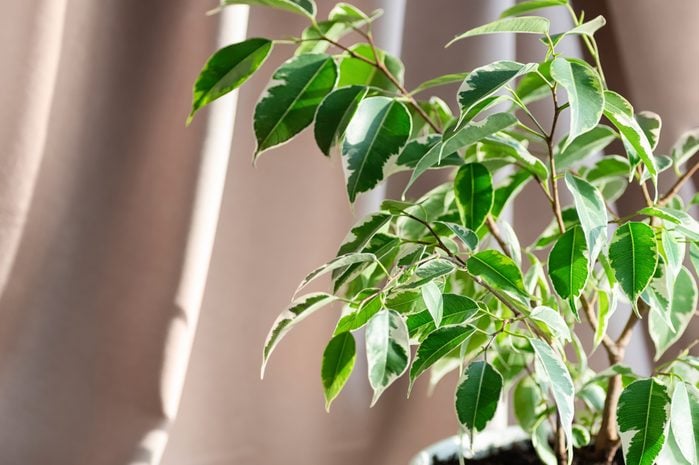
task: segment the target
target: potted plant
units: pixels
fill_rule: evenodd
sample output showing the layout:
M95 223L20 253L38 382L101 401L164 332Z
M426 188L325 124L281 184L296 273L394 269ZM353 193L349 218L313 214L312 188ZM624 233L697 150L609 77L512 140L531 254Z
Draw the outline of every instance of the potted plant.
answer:
M474 452L487 450L488 463L511 463L512 447L523 463L564 464L697 464L699 459L699 359L673 347L674 358L657 367L651 377L637 376L623 361L632 332L647 324L658 358L677 342L696 312L699 227L679 193L699 165L687 163L699 148L699 132L685 133L668 155L653 154L660 136L661 118L652 112L637 112L623 96L607 88L594 34L606 22L601 16L587 21L564 0L534 0L518 3L494 21L456 36L449 44L482 34L525 33L539 36L544 58L539 64L498 61L468 72L437 77L409 90L404 86L401 60L376 47L370 28L381 12L367 14L344 2L334 7L326 20L317 19L314 0L224 0L222 5L253 4L282 9L308 18L309 26L291 39L252 38L223 48L210 57L195 84L191 117L203 106L238 87L259 69L274 46L289 46L294 55L274 72L269 87L256 106L253 125L258 146L253 157L286 142L311 125L319 150L328 157L336 150L342 158L350 203L396 172L410 173L403 198L385 200L378 211L360 220L350 231L334 258L310 273L299 286L289 307L277 318L264 345L262 370L279 342L301 320L336 301L344 306L322 358L321 378L328 409L350 376L357 354L355 332L364 330L369 381L376 401L396 379L407 374L411 383L430 370L435 381L450 370L460 373L454 403L461 439L446 441L417 459L415 463L475 463ZM500 216L527 183L540 187L539 208L551 209L551 223L533 244L521 246L516 233ZM503 432L482 432L507 394L512 397L519 427ZM453 179L414 199L407 193L413 182L430 169L453 170ZM646 206L630 216L618 217L611 205L632 183L641 187ZM571 30L553 33L548 19L533 15L534 10L552 7L567 8L575 24ZM459 82L456 114L439 98L426 96L431 88ZM608 324L618 305L629 304L633 310L619 335L608 334ZM560 54L560 42L580 38L591 62ZM545 98L554 106L551 120L539 121L530 110L531 103ZM607 354L608 367L596 373L588 366L586 357L599 346ZM304 287L322 276L332 278L332 293L305 293ZM621 141L626 154L592 157L615 140ZM660 171L675 171L676 179L666 187L657 182ZM579 326L588 325L595 336L581 341ZM559 115L570 113L570 124L561 127ZM565 190L574 201L561 202Z

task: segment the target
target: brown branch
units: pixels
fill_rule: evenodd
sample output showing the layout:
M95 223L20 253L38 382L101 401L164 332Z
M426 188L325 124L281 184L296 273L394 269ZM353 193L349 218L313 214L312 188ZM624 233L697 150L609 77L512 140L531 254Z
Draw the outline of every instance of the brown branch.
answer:
M678 194L681 189L686 182L690 180L695 173L699 170L699 161L698 161L676 181L674 185L670 188L666 194L664 194L658 202L658 205L661 206L665 205L671 198Z
M549 161L550 177L552 197L553 199L552 205L555 217L561 233L562 235L565 231L565 225L562 216L558 187L558 182L556 176L556 164L555 166L553 143L554 135L561 109L558 104L555 85L551 87L554 109L554 113L550 132L547 137L547 145Z
M511 258L513 258L506 243L502 237L499 229L497 225L490 214L486 219L486 225L490 233L499 245L502 250L504 254Z

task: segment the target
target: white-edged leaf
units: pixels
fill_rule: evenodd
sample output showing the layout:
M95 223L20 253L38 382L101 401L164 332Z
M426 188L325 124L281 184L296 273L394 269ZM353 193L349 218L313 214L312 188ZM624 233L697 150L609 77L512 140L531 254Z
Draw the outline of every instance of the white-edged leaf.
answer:
M603 85L598 73L586 63L580 60L559 58L554 59L551 68L551 75L556 82L566 89L571 111L569 139L571 143L576 137L596 128L603 113L604 103Z
M666 309L657 308L657 306L651 306L648 325L651 338L654 343L656 350L655 360L659 359L671 345L678 341L685 331L695 314L697 308L698 296L697 285L693 276L687 269L682 267L674 282L671 297Z
M267 363L271 354L281 340L296 324L323 307L337 300L335 296L325 293L310 293L299 298L292 302L288 308L279 315L273 324L264 344L263 359L261 367L261 377L263 377Z
M332 57L322 54L305 54L291 58L276 70L266 91L256 105L254 115L254 130L257 142L255 157L266 150L286 142L313 122L316 110L326 95L331 92L337 79L337 68Z
M655 272L658 259L657 246L653 229L645 223L635 222L628 222L618 228L615 232L609 247L609 255L610 263L621 288L635 308L636 300L648 285Z
M695 465L699 464L699 393L695 387L686 384L682 382L676 382L671 403L670 423L673 435L679 450L684 457L691 465Z
M443 316L443 306L442 291L438 285L433 281L430 281L421 287L422 297L427 309L432 317L437 328L440 327Z
M593 348L597 348L601 342L607 330L610 318L616 310L618 301L615 290L613 289L609 291L601 290L598 291L598 302L597 325L594 336Z
M375 255L370 253L349 253L347 254L338 256L325 264L317 268L306 276L297 288L294 295L298 294L299 291L311 282L321 276L338 269L357 263L376 261L377 259Z
M570 30L565 32L551 35L551 40L555 47L564 37L571 35L582 35L590 37L593 37L594 33L606 24L606 19L602 16L598 16L593 19L577 26Z
M608 218L604 200L601 194L593 185L579 177L574 176L570 172L566 172L565 177L565 181L568 188L573 195L575 206L586 240L589 253L589 262L590 266L594 265L596 259L606 242L607 236L607 224Z
M368 367L368 373L370 384L374 391L372 406L376 403L383 391L404 373L408 369L410 354L409 339L407 326L401 315L392 310L383 310L378 313L368 322L366 330L366 351Z
M462 114L466 114L480 102L501 89L515 78L533 70L536 66L533 64L523 64L507 60L502 60L475 69L465 78L458 91L458 96L459 104L462 110Z
M535 16L522 16L518 17L509 17L500 19L482 26L477 27L458 35L447 44L447 47L455 42L465 38L474 36L498 33L526 33L539 34L543 35L548 34L550 24L549 20L543 17Z
M316 14L316 3L312 0L221 0L221 7L233 5L239 5L264 6L287 11L314 19Z
M571 341L571 333L568 325L560 313L547 306L538 306L533 309L529 317L534 320L543 323L543 325L548 331L552 335L556 338L562 341Z
M565 432L568 451L568 463L572 463L573 453L572 455L573 444L572 427L574 416L574 401L575 389L569 371L563 362L553 349L545 343L537 339L529 339L536 356L536 371L546 383L551 391L560 418L561 424Z
M521 271L511 259L505 255L495 250L488 250L471 255L467 262L468 273L483 278L487 283L495 288L510 292L524 298L529 297L524 287Z
M625 388L620 397L617 412L617 419L626 465L653 465L664 444L670 401L665 386L652 379L642 379L632 383Z
M479 241L477 234L473 231L458 224L454 223L441 221L437 221L436 224L440 224L445 226L455 234L469 250L475 250L478 245Z
M386 97L370 97L362 101L349 123L345 132L345 138L342 148L342 155L348 194L350 202L354 202L358 194L372 190L384 177L384 170L392 158L397 156L410 135L412 123L410 114L406 107L399 101Z
M418 348L414 359L410 369L410 389L417 378L428 368L454 350L461 346L476 330L471 326L459 325L449 325L437 329L428 335L422 342Z
M671 156L674 162L676 169L678 169L699 151L699 128L695 128L682 134L675 144L673 146L671 150Z
M324 391L326 410L329 410L331 403L339 394L349 378L353 370L356 358L356 343L354 338L350 332L344 332L334 336L329 342L324 351L322 359L321 376Z
M324 98L317 110L315 119L314 132L314 136L317 144L320 149L326 156L330 155L331 148L339 143L344 134L347 127L359 104L368 92L368 88L361 86L349 86L334 90Z
M457 417L461 425L469 430L472 444L475 431L482 431L490 420L494 417L501 395L503 384L502 376L489 364L483 361L471 362L464 372L455 393L455 404Z
M564 151L560 145L558 151L555 155L557 169L562 170L582 161L587 157L595 154L601 151L617 138L616 132L609 127L604 125L599 125L594 128L578 136L569 142L566 142ZM603 160L608 158L604 156Z

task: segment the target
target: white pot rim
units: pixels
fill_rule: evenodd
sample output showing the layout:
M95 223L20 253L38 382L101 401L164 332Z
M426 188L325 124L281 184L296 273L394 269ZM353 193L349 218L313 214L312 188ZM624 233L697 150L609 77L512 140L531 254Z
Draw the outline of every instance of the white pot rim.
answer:
M468 442L468 435L463 435L463 448L466 458L481 458L488 455L492 450L498 449L509 448L514 444L528 440L529 436L518 426L512 426L502 429L495 429L477 433L474 439L474 446L472 454ZM411 460L410 465L432 465L432 458L436 456L440 460L447 459L459 453L459 447L460 437L456 435L430 445L424 449Z

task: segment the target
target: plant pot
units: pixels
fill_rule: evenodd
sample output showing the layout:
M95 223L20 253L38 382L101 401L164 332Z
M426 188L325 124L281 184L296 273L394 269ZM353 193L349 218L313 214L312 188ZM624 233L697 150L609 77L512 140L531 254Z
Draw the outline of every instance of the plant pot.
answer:
M468 435L464 435L464 443L463 447L464 455L467 459L482 459L487 457L499 450L510 449L518 445L526 446L529 441L528 435L518 426L511 426L503 429L497 429L485 431L477 434L474 441L474 447L472 452L468 444ZM458 435L456 435L433 444L424 449L411 460L410 465L433 465L435 458L439 460L444 461L458 455L460 449L459 445L460 439Z

